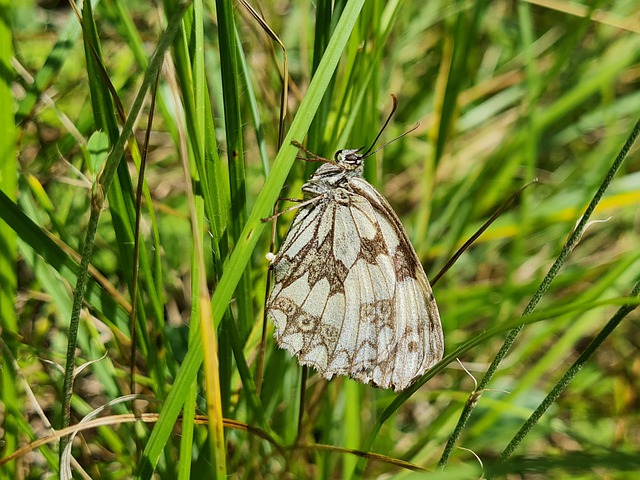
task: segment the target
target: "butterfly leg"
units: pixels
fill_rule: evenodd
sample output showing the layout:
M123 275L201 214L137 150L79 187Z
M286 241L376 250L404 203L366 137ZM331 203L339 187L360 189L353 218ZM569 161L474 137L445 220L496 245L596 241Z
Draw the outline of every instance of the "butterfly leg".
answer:
M311 198L307 200L303 200L295 199L296 200L289 199L285 199L291 201L299 202L298 204L288 208L282 211L278 212L271 216L266 218L262 218L261 221L264 223L268 222L276 218L281 215L295 210L302 207L316 202L323 198L322 196L317 196Z
M312 152L307 149L301 144L295 140L291 140L291 144L301 150L310 157L305 157L298 155L296 157L297 159L302 160L309 162L318 162L335 164L335 160L325 158L318 155Z

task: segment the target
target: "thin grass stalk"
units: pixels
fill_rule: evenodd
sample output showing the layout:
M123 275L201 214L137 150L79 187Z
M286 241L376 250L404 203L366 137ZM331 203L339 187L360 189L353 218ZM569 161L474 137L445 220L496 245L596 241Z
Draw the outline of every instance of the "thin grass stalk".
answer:
M223 428L222 400L220 378L220 363L218 353L218 340L215 329L211 321L211 306L207 283L203 246L200 234L204 225L203 217L200 213L197 218L193 215L192 225L194 237L194 252L196 266L193 277L194 292L199 298L193 300L199 307L196 314L200 316L199 320L201 339L197 344L203 346L204 353L205 389L208 416L209 440L209 445L212 454L211 459L213 473L218 480L226 479L226 449ZM193 213L195 213L196 203L193 199L193 192L189 190L190 194Z
M194 21L191 15L185 17L180 34L176 36L171 58L174 62L184 109L184 116L190 147L189 152L197 170L197 176L192 172L194 179L199 181L206 216L210 223L211 235L211 247L213 255L213 266L216 278L221 274L223 253L227 248L223 233L227 227L226 222L229 203L228 178L221 170L221 163L218 157L216 139L206 78L202 64L204 59L191 58L190 53L189 39L193 33L191 29ZM176 1L166 0L165 9L168 13L174 10ZM196 57L204 57L204 51L196 46ZM200 42L199 28L195 27L195 43ZM196 8L195 14L202 18L204 14ZM204 127L199 126L199 120L204 120ZM204 108L204 115L199 111Z
M637 308L637 305L629 304L621 307L605 326L591 342L562 377L514 436L507 446L500 455L499 460L502 463L508 459L529 432L536 424L549 407L553 404L567 386L583 367L592 355L630 312ZM631 291L630 296L638 296L640 293L640 282L638 282Z
M282 73L277 65L277 60L273 46L269 49L272 56L272 60L278 69L279 76L282 83L282 88L280 98L280 106L278 136L278 150L282 145L285 132L285 124L287 113L289 82L289 75L287 51L285 46L278 36L257 11L245 0L240 0L240 2L272 40L278 44L282 50L283 54L283 62ZM255 128L260 155L265 173L268 174L269 168L264 140L255 93L249 77L249 70L244 53L240 45L239 33L236 28L236 41L238 45L238 53L244 75L247 92Z
M198 385L195 380L189 385L185 386L186 400L184 404L182 428L182 434L180 440L180 459L178 467L178 476L182 479L191 478L191 461L194 450L193 444L195 429L195 412L197 403ZM178 134L178 155L181 161L185 184L189 198L188 204L192 212L191 221L200 226L204 224L204 215L202 211L206 211L206 204L203 197L193 195L191 188L191 180L194 173L188 168L191 164L189 154L194 151L188 147L189 140L183 119L179 117L176 123ZM201 343L200 317L200 295L192 294L192 300L190 308L190 316L188 345L194 345ZM173 107L178 111L180 104L180 97L177 79L174 74L175 70L169 67L167 71L167 83L171 86ZM190 259L190 271L196 273L191 276L191 292L198 292L200 288L198 271L200 267L194 249ZM191 90L185 87L183 95L193 97ZM184 120L194 129L193 121ZM167 57L167 63L171 64L171 57ZM212 239L213 243L218 239Z
M531 392L532 386L543 382L548 372L553 370L571 355L580 339L585 335L585 327L593 322L596 312L592 309L587 309L580 312L571 312L565 315L558 316L554 322L550 322L548 328L550 333L545 337L546 341L553 336L554 340L551 346L541 353L535 364L520 375L517 383L509 391L511 399L526 398ZM630 268L640 260L640 251L632 255L627 255L601 275L591 288L578 296L573 303L581 303L588 304L594 302L606 295L607 291L628 272ZM491 408L486 414L475 420L473 430L478 431L487 430L504 416L504 410ZM542 338L535 339L520 352L521 356L528 357L532 351L540 351L540 343L547 343ZM562 288L556 283L556 289Z
M246 57L242 48L242 44L239 32L236 25L235 33L236 37L237 52L239 63L239 68L241 69L244 82L243 86L251 115L256 137L256 143L258 148L258 152L265 177L270 171L269 158L266 140L264 135L264 131L262 119L260 115L259 105L250 76L250 69Z
M184 406L183 417L180 439L180 460L178 463L178 480L187 480L191 479L191 471L192 457L194 449L194 437L195 425L194 420L196 413L196 402L198 387L195 381L191 386L188 396L189 397Z
M542 297L546 292L573 250L579 242L588 224L589 219L618 171L640 131L640 119L634 126L630 135L613 163L581 218L555 261L522 314L523 318L531 314ZM478 402L477 392L482 392L487 386L501 362L507 354L525 324L518 326L510 331L505 341L480 382L476 390L469 398L464 407L454 431L448 441L438 465L438 469L443 469L447 462L473 410Z
M156 76L152 93L148 120L143 147L136 191L136 210L134 238L132 289L131 298L138 299L138 293L140 242L141 208L149 145L150 136L152 127L156 101L156 95L159 78L159 72ZM130 393L136 394L135 375L135 366L137 357L136 353L137 321L137 312L138 302L133 300L132 304L130 324L131 351L130 368ZM134 410L136 405L135 400L132 403Z
M95 126L99 131L106 132L110 145L116 144L119 134L118 122L125 124L126 114L117 92L108 75L102 56L102 47L91 5L87 2L80 18L80 12L75 9L76 14L82 23L89 87ZM126 165L122 164L117 167L117 174L114 178L115 184L107 193L108 202L115 233L118 240L117 244L122 258L121 263L131 292L133 288L133 276L131 272L137 268L141 269L147 281L152 278L144 245L140 244L139 259L134 267L133 252L129 245L135 245L134 228L136 211L132 182ZM142 327L139 331L141 336L138 348L146 355L151 352L150 358L158 357L154 354L155 345L151 342L146 328ZM140 312L136 315L142 326L146 325L147 316L140 296L135 296L136 302L140 302ZM135 139L128 144L132 155L139 166L139 153ZM156 385L165 385L162 368L151 369L156 375ZM155 300L155 287L149 281L148 297ZM158 302L153 301L155 307Z
M192 188L189 164L187 157L183 155L183 168L185 175L194 247L192 263L192 292L193 298L192 319L200 319L194 322L200 327L200 338L195 339L191 336L195 343L206 345L204 358L206 407L209 419L208 423L211 472L218 480L226 477L226 450L222 423L223 413L220 376L220 361L217 335L209 320L211 308L207 280L202 233L205 229L204 203L202 198L196 198ZM183 65L192 70L193 92L196 119L193 128L197 136L196 148L197 148L196 158L205 159L205 105L208 100L206 93L207 89L204 65L204 21L203 1L195 0L193 4L193 15L190 16L193 47L191 54L191 65ZM209 179L205 176L200 176L201 184L209 185ZM191 86L188 82L184 87Z
M75 365L75 354L81 309L86 288L87 274L100 214L107 191L98 192L98 182L93 185L92 196L99 192L103 196L99 200L91 199L91 214L88 227L87 236L92 229L93 235L92 239L85 238L82 257L75 291L69 330L67 335L68 339L63 387L62 420L61 428L69 427L71 416L71 399L73 388ZM100 60L99 46L93 46L92 42L96 40L95 23L93 16L92 6L89 1L84 7L80 20L82 27L84 48L88 74L90 79L100 76L94 75L99 68ZM92 106L95 113L96 123L110 133L112 137L117 133L117 124L114 118L114 100L100 88L93 88L91 98ZM59 453L61 464L68 437L61 437ZM76 17L81 14L75 9Z
M82 256L73 297L72 315L69 326L64 385L63 383L62 424L66 428L70 423L70 402L72 394L75 357L75 352L81 312L88 279L88 271L95 240L99 219L107 193L112 183L119 164L123 156L126 144L133 132L133 126L142 107L146 93L152 84L161 67L164 55L173 40L180 24L180 20L185 10L184 6L176 10L169 22L167 29L160 38L156 49L152 57L142 83L133 103L129 116L116 143L108 156L101 174L96 180L93 187L91 197L91 213L83 243ZM61 452L65 441L61 439Z
M244 162L244 151L242 133L242 119L240 101L240 87L239 82L242 75L237 56L236 33L233 2L229 0L216 0L216 12L219 18L218 27L218 36L220 47L220 63L222 82L225 131L226 136L231 200L231 212L233 220L229 224L233 245L237 242L243 226L246 222L247 214L246 181ZM244 272L236 293L237 316L236 321L242 339L246 338L253 322L253 311L251 299L251 269L249 263L247 268Z
M228 225L228 248L232 249L246 220L246 178L244 164L244 151L242 133L242 121L239 95L241 72L239 67L238 54L239 46L236 42L237 36L233 6L229 0L216 0L215 5L218 18L218 35L226 143L228 172L227 180L230 194L231 216ZM232 350L230 334L230 323L238 322L242 332L242 338L246 338L253 318L250 288L250 270L242 276L236 294L237 316L234 320L230 310L224 315L222 327L217 331L220 338L219 347L220 384L223 410L224 416L229 415L231 402ZM235 344L235 351L239 351L239 346Z
M234 357L236 361L238 372L242 381L242 390L246 398L251 415L258 423L263 430L269 433L272 437L276 438L279 436L270 427L267 416L261 401L242 347L243 344L239 336L239 333L234 322L229 322L229 334Z
M138 261L134 260L134 253L129 246L136 243L134 228L137 208L135 204L131 178L126 165L120 164L117 169L117 174L114 178L116 184L108 191L108 199L111 216L122 260L121 262L130 291L134 291L132 271L139 270L146 281L146 292L152 311L151 318L156 332L162 326L163 306L162 296L156 285L144 243L138 243ZM100 41L93 15L91 4L87 4L81 19L84 36L85 52L91 96L96 127L101 131L107 132L111 145L116 143L119 135L118 122L125 123L126 117L124 108L103 64ZM140 337L140 341L133 342L134 349L140 349L143 355L153 360L148 364L159 395L163 395L166 387L166 357L158 354L156 344L151 339L147 327L148 314L142 303L142 295L132 295L139 309L135 317L140 325L129 329L136 329ZM135 138L128 145L135 164L139 166L142 163ZM153 210L149 208L149 217L157 241L157 225ZM143 188L148 205L153 205L147 188ZM80 13L74 8L76 14L80 19ZM114 115L114 107L118 116ZM158 272L161 278L161 268Z

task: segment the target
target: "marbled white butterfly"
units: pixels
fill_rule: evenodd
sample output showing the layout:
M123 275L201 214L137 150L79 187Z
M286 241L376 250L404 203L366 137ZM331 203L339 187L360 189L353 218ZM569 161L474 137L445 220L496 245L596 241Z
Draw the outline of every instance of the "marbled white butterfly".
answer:
M297 356L300 364L312 366L328 380L335 375L348 375L361 383L403 391L443 357L443 335L438 310L428 279L399 219L385 198L363 178L363 162L370 154L380 134L365 154L358 153L364 148L338 150L333 160L321 159L324 163L302 187L306 200L301 203L282 246L271 262L274 275L274 285L267 302L267 314L274 321L276 344Z

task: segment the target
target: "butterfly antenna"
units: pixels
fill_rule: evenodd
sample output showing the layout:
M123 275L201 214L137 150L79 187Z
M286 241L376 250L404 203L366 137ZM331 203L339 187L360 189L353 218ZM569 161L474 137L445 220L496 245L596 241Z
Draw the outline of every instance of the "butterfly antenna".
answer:
M388 117L370 148L362 155L362 158L365 158L374 154L385 147L410 133L414 131L419 127L419 123L416 123L412 128L398 136L389 141L376 149L372 151L376 143L385 129L397 108L397 97L393 94L391 94L393 101L393 107Z
M385 122L375 139L367 151L363 154L363 158L368 156L373 153L370 152L374 147L377 142L390 121L392 117L397 109L398 102L397 97L393 94L391 94L393 105L392 109Z

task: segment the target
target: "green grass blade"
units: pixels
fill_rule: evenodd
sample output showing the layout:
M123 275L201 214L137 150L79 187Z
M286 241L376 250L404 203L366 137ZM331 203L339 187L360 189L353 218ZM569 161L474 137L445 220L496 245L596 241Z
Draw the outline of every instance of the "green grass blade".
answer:
M0 153L0 193L15 201L17 194L17 187L16 132L11 85L13 78L13 70L11 63L13 52L11 29L8 21L11 11L10 1L2 0L0 4L0 54L0 103L3 107L0 112ZM5 336L18 335L18 320L14 304L17 293L17 233L4 221L0 220L0 332ZM6 409L5 420L2 426L4 430L2 452L13 452L17 447L20 440L18 421L24 414L19 397L18 386L15 380L16 373L8 366L13 364L11 360L17 352L14 345L3 345L1 353L2 363L5 367L0 373L0 383L3 394L2 399ZM8 466L6 473L10 478L17 475L15 464Z
M640 119L633 128L631 133L593 197L562 249L556 260L547 273L522 315L524 317L530 316L544 294L548 291L551 284L575 247L582 237L592 214L608 188L627 155L640 131ZM478 386L477 390L481 391L485 389L522 329L524 325L520 325L511 330ZM474 408L477 403L467 403L461 415L457 427L448 442L439 464L440 468L444 467L458 439Z
M357 1L351 3L346 7L297 114L286 137L282 148L277 156L270 174L258 198L226 267L212 298L212 312L214 324L217 326L221 320L252 251L256 245L264 225L260 219L268 217L297 153L297 149L290 145L291 140L304 138L336 67L364 1ZM138 477L144 479L149 479L171 431L171 427L181 408L184 401L184 388L194 380L203 358L202 346L194 346L187 355L161 413L161 418L153 431L146 448Z
M500 455L500 461L503 462L508 459L522 441L527 434L538 422L542 416L555 401L565 389L571 381L579 372L592 355L609 336L626 316L635 309L638 305L624 305L618 311L592 341L566 372L543 401L518 431ZM631 297L640 295L640 281L633 289L630 294Z

